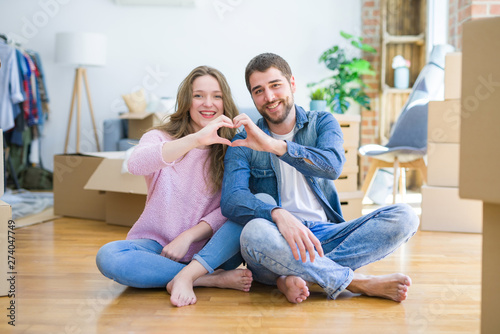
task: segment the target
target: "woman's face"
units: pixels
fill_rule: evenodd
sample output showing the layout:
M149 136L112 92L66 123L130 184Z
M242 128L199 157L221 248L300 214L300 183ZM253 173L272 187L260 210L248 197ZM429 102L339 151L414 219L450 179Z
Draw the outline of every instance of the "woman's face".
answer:
M192 84L192 88L193 92L190 110L191 125L196 132L203 128L211 121L224 114L222 92L218 81L210 75L205 75L195 79Z

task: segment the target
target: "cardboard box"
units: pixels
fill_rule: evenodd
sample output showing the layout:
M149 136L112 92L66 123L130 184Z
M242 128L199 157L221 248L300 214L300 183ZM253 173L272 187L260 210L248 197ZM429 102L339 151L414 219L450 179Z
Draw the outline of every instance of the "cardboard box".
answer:
M341 208L344 219L348 221L358 218L362 216L362 201L365 194L361 191L355 191L353 192L343 192L339 193L339 197L341 202Z
M128 173L122 173L122 165L124 160L119 158L107 158L102 160L99 165L88 179L83 189L105 192L106 199L105 218L107 223L126 226L132 226L137 220L144 209L147 192L147 188L145 180L143 176L139 176Z
M358 166L358 148L356 147L344 147L346 161L344 165L344 168L350 168Z
M352 167L348 167L344 166L342 173L337 180L334 180L334 182L337 192L350 192L357 191L357 179L358 167L356 166Z
M84 189L85 184L103 159L102 157L91 156L80 154L63 154L54 156L54 172L53 177L54 187L53 191L54 195L54 214L87 219L101 220L105 220L105 194L100 191Z
M448 100L446 101L430 101L428 107L428 142L441 143L459 143L460 137L460 115L461 109L460 104L460 100Z
M498 175L500 168L500 152L497 147L500 140L500 132L497 127L500 122L500 114L497 109L500 104L500 68L498 64L498 54L500 54L500 40L497 35L500 30L500 17L494 17L466 22L463 26L462 97L462 108L460 164L460 197L484 200L483 233L481 323L481 333L496 333L500 327L500 318L498 312L500 305L500 288L498 284L500 247L500 179Z
M146 112L142 113L127 113L119 116L123 119L128 119L128 139L140 139L145 132L149 129L154 126L160 125L163 117L162 113L151 113Z
M445 59L444 98L446 100L460 99L461 95L462 75L462 53L458 52L446 53Z
M335 117L339 123L343 134L344 143L344 147L359 147L360 133L360 126L361 116L357 115L335 114Z
M422 211L421 218L421 230L434 231L459 232L482 233L482 201L460 199L458 193L458 188L454 187L442 187L422 186L422 202L421 207Z
M500 39L497 34L500 29L500 17L481 19L466 22L463 26L462 99L460 154L460 196L464 198L480 199L485 202L500 204L500 152L499 148L500 138L499 126L500 122L500 67L498 63L500 51Z
M500 267L498 263L500 256L500 205L488 203L483 203L483 225L482 266L481 321L481 329L482 333L496 333L500 327L500 317L497 315L500 308L500 285L497 283L500 276Z
M431 186L454 187L459 187L459 157L460 145L453 143L428 143L428 152L427 179L427 184Z
M9 267L9 260L8 256L9 246L9 231L12 229L9 229L9 222L12 218L12 211L10 205L0 200L0 296L6 296L9 294L10 286L10 282L6 280L11 276L8 273L13 271ZM16 236L11 234L11 238Z

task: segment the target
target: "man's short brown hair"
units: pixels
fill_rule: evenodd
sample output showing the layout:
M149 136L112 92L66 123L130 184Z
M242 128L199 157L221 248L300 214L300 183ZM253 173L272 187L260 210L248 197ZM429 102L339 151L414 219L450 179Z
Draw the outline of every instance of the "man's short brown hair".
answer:
M281 57L275 54L271 53L263 53L253 58L248 64L245 71L245 79L247 88L251 93L251 86L250 88L249 78L253 72L257 71L260 72L264 72L273 67L277 68L286 78L289 83L291 79L292 73L289 64Z

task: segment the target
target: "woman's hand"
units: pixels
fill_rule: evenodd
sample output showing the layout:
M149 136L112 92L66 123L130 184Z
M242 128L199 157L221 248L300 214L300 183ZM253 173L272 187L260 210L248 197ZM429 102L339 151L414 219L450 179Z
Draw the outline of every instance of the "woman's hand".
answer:
M205 146L213 144L223 144L231 146L231 141L225 138L221 138L218 134L218 130L222 127L235 128L232 120L225 115L221 115L209 123L203 128L197 132L195 134L199 146Z
M162 149L163 160L168 163L172 162L179 158L194 148L219 143L231 146L231 141L227 139L219 137L217 131L222 127L234 128L235 126L232 121L226 115L222 115L207 124L204 128L195 133L190 134L184 137L164 143Z
M182 233L178 236L171 242L164 247L161 253L161 255L174 261L179 262L187 253L192 242L187 234Z
M187 253L192 243L200 241L209 238L213 235L213 231L211 227L207 222L202 220L196 225L185 231L177 236L177 237L164 247L160 255L168 258L172 260L177 262L181 260Z

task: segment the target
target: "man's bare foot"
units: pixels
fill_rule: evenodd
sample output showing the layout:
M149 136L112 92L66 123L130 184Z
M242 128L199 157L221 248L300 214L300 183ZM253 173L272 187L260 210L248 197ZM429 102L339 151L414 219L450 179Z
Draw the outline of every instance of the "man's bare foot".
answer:
M247 269L236 269L227 271L219 269L210 274L199 277L194 283L194 286L216 287L219 288L228 288L247 292L250 290L251 284L253 280L251 271Z
M406 299L409 288L411 285L411 281L410 277L400 273L378 276L368 276L355 273L352 281L346 289L354 293L360 293L369 296L379 297L389 299L398 302L400 302Z
M306 281L301 278L297 276L282 276L277 279L277 286L280 291L284 294L289 302L294 303L300 303L306 299L310 295L308 287Z

